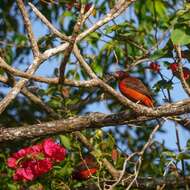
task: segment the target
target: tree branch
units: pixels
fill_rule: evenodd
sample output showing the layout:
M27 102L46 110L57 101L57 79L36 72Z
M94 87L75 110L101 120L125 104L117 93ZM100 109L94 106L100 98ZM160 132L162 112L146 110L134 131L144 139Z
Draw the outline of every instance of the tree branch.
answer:
M119 0L119 1L115 3L115 5L107 15L103 18L94 24L93 25L93 26L82 33L78 36L76 41L79 41L85 38L86 36L99 28L104 25L118 16L129 7L130 4L136 0Z
M175 46L178 58L178 64L179 68L180 80L184 89L189 96L190 96L190 88L184 77L183 69L182 65L182 61L181 48L179 45L177 45Z
M64 134L91 128L92 129L100 128L108 126L117 126L127 124L138 123L157 118L183 114L190 112L190 100L184 100L174 104L170 104L162 106L149 113L149 116L142 114L127 111L115 114L92 113L85 116L79 116L73 117L63 120L58 120L39 124L35 125L31 125L26 127L10 128L0 128L0 142L15 140L25 139L44 136L48 135L52 135L61 133Z
M70 55L73 49L74 45L76 41L76 39L80 31L82 23L84 11L85 6L86 5L82 4L80 13L76 23L74 26L74 28L72 34L70 43L67 49L67 51L64 51L64 57L62 61L61 62L59 70L59 80L62 85L64 82L65 76L64 78L66 66L68 61L69 61Z
M52 25L44 15L31 3L30 2L28 3L31 8L33 11L39 18L50 30L51 31L58 37L63 40L66 41L68 41L69 43L70 40L71 39L62 33Z
M31 23L29 19L29 17L25 8L24 4L22 0L17 0L17 3L21 13L23 17L23 22L24 20L25 27L27 31L28 37L30 41L34 57L38 57L40 54L39 49L37 44L37 40L36 42L34 35L32 31L32 27Z
M59 84L59 79L58 77L52 78L47 78L39 76L35 76L21 71L14 68L9 65L2 59L0 59L0 68L1 68L15 76L17 76L25 78L34 80L38 82L41 82L51 84ZM66 85L78 87L93 87L98 85L98 81L94 79L86 81L79 81L67 79L65 79L64 84ZM7 79L4 77L2 77L0 81L5 81L5 84Z

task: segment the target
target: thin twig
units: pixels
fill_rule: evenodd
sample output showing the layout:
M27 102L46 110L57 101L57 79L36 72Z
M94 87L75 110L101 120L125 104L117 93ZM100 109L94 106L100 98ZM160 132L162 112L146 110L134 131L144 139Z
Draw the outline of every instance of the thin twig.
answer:
M147 148L151 145L153 138L155 134L161 126L160 125L156 125L152 132L151 133L148 140L145 145L144 145L142 149L139 153L139 157L140 156L135 166L136 168L135 172L135 176L133 180L131 182L126 189L127 190L129 190L133 185L137 179L137 178L139 174L142 162L142 158Z
M135 1L136 0L119 0L111 10L105 17L98 21L91 27L82 33L77 37L77 41L79 41L83 39L90 33L96 30L107 23L112 20L118 16L128 8L131 3Z
M86 5L82 4L80 14L74 27L73 32L72 34L70 43L67 49L67 51L64 51L64 57L62 61L61 62L59 69L59 80L62 85L64 82L64 78L65 78L64 76L67 63L70 57L70 55L72 51L77 37L80 31L83 17L85 6Z
M183 152L182 151L180 143L179 131L175 122L175 128L176 138L176 142L178 149L179 152ZM183 175L184 177L185 175L185 164L183 159L182 158L181 163Z
M62 33L57 29L56 30L55 26L53 26L43 14L30 2L28 3L31 8L33 11L39 18L52 32L53 33L61 39L68 42L70 41L70 38L66 36L66 35Z
M189 96L190 96L190 88L186 80L185 80L183 71L182 62L181 47L178 45L175 46L178 58L178 64L179 68L180 80L184 89Z

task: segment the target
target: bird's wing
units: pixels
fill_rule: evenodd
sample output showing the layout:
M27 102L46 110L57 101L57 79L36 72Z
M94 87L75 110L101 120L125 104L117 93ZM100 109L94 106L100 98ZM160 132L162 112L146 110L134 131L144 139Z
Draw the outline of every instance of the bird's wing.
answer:
M77 165L76 170L80 170L79 171L93 168L98 168L99 167L97 162L95 160L91 160L85 159L87 160L82 161Z
M138 92L142 94L147 96L152 99L152 95L153 95L144 84L142 81L136 78L132 77L129 77L123 80L125 81L123 81L126 85L126 87L130 88L137 91Z

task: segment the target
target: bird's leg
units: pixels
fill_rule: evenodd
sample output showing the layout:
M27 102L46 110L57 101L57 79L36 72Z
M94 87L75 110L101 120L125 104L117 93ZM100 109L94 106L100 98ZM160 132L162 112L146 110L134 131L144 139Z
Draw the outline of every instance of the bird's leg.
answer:
M139 100L135 103L138 104L142 101L140 100Z

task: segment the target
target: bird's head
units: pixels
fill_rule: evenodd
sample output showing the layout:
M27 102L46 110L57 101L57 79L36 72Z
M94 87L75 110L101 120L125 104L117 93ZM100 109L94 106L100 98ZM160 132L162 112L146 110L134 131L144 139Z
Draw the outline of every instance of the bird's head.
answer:
M126 72L124 71L117 71L113 73L113 75L115 78L120 80L125 78L129 76L130 75Z

